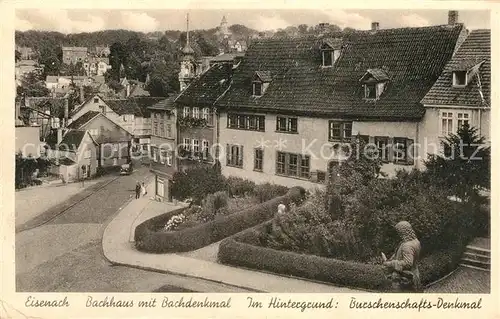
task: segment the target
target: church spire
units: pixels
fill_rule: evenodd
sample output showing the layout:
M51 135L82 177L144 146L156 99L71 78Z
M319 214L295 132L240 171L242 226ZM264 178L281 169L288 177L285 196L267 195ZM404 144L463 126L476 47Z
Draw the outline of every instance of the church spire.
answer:
M189 13L187 13L186 18L186 43L182 51L184 55L185 56L193 55L194 51L191 47L189 41Z

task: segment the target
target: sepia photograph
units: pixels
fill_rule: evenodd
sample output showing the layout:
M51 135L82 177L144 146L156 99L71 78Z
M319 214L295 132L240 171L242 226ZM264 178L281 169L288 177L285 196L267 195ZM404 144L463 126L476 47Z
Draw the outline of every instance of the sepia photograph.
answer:
M490 10L446 9L199 9L195 7L174 9L90 9L22 8L15 9L15 102L15 287L17 293L202 293L491 294L491 46ZM127 306L119 297L100 298L88 294L87 307ZM290 307L286 298L272 297L269 308ZM25 301L38 306L40 295Z

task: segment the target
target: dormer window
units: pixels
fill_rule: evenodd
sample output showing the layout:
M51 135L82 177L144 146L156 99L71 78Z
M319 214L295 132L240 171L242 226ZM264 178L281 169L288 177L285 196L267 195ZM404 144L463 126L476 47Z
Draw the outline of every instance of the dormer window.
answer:
M262 94L262 83L257 81L254 81L253 84L253 95L256 96L261 96Z
M265 92L267 88L272 80L271 73L268 71L256 71L253 77L252 86L252 95L256 97L262 96Z
M479 62L479 64L477 60L463 60L460 64L456 65L452 71L452 82L453 86L458 87L463 87L468 85L474 77L479 74L479 68L483 65L484 61Z
M379 99L383 92L385 91L389 78L385 70L379 69L369 69L363 76L360 80L363 86L364 90L364 98L367 100L375 100Z
M325 50L322 52L323 58L323 67L332 67L340 55L340 50L336 49L338 50Z
M467 72L465 71L456 71L454 72L453 73L453 86L465 86L467 83Z
M324 39L320 51L321 49L322 59L322 66L325 67L332 67L340 56L341 51L342 41L341 39Z
M365 98L368 99L377 99L379 96L379 94L377 94L377 85L374 83L367 84L369 83L365 84Z

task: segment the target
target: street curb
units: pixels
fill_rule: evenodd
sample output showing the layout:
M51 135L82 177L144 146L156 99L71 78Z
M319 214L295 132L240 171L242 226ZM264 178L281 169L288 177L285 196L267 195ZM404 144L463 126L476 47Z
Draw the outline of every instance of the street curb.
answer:
M101 248L102 256L113 266L120 266L159 273L175 275L180 276L186 278L192 278L206 281L224 285L241 289L247 290L251 292L261 292L265 293L265 291L258 290L236 285L226 283L201 277L194 276L153 268L140 266L118 262L111 260L106 254L104 250L104 235L109 226L109 224L113 221L123 208L130 204L134 199L134 197L130 197L118 210L118 211L105 222L105 227L102 228L101 239ZM150 182L149 178L147 182Z
M103 181L91 186L87 189L85 189L80 193L78 193L69 198L67 201L71 201L71 199L76 197L72 203L66 206L64 205L66 201L51 208L50 208L41 214L28 221L20 226L16 227L15 232L17 234L21 232L33 229L44 225L48 223L65 212L108 185L117 180L121 176L117 176L109 180ZM52 211L56 210L60 206L65 207L55 212Z

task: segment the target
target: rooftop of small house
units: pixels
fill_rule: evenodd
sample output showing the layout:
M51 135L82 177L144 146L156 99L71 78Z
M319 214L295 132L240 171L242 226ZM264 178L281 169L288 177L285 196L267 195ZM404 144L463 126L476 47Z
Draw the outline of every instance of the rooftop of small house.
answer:
M178 96L175 102L182 105L192 105L211 106L216 102L218 98L226 92L230 86L233 64L231 63L217 63L213 65L197 79L190 83L186 89Z
M164 97L131 97L126 99L104 99L105 104L109 106L113 111L119 115L132 114L138 117L149 117L150 113L148 109L149 107L154 105L164 99Z
M173 94L167 98L165 98L157 103L149 107L148 108L148 109L153 110L168 110L170 111L174 109L175 107L174 102L178 95L177 94Z
M78 130L85 124L92 120L94 118L103 113L96 111L89 111L87 112L78 118L74 121L71 122L68 126L68 128Z
M233 72L230 89L215 103L218 107L230 110L247 109L275 112L283 111L318 115L403 120L419 120L425 111L420 102L441 74L446 64L450 59L460 38L466 31L462 24L411 28L382 29L347 33L331 33L318 37L256 39L247 50L244 58ZM186 103L198 100L202 101L213 94L210 84L215 80L202 76L196 83L197 92L189 86L177 101L183 101L183 97L190 97ZM364 83L360 80L368 73L374 82L384 84L383 92L375 99L366 99ZM258 74L263 75L269 85L261 96L253 96L252 84ZM340 55L331 67L323 66L324 52L330 50L340 50Z
M459 48L451 60L448 62L441 75L421 102L426 105L444 105L467 106L490 106L491 94L491 30L487 29L473 30ZM463 71L467 73L467 85L461 86L453 86L453 71ZM480 90L482 93L484 100L481 97Z

